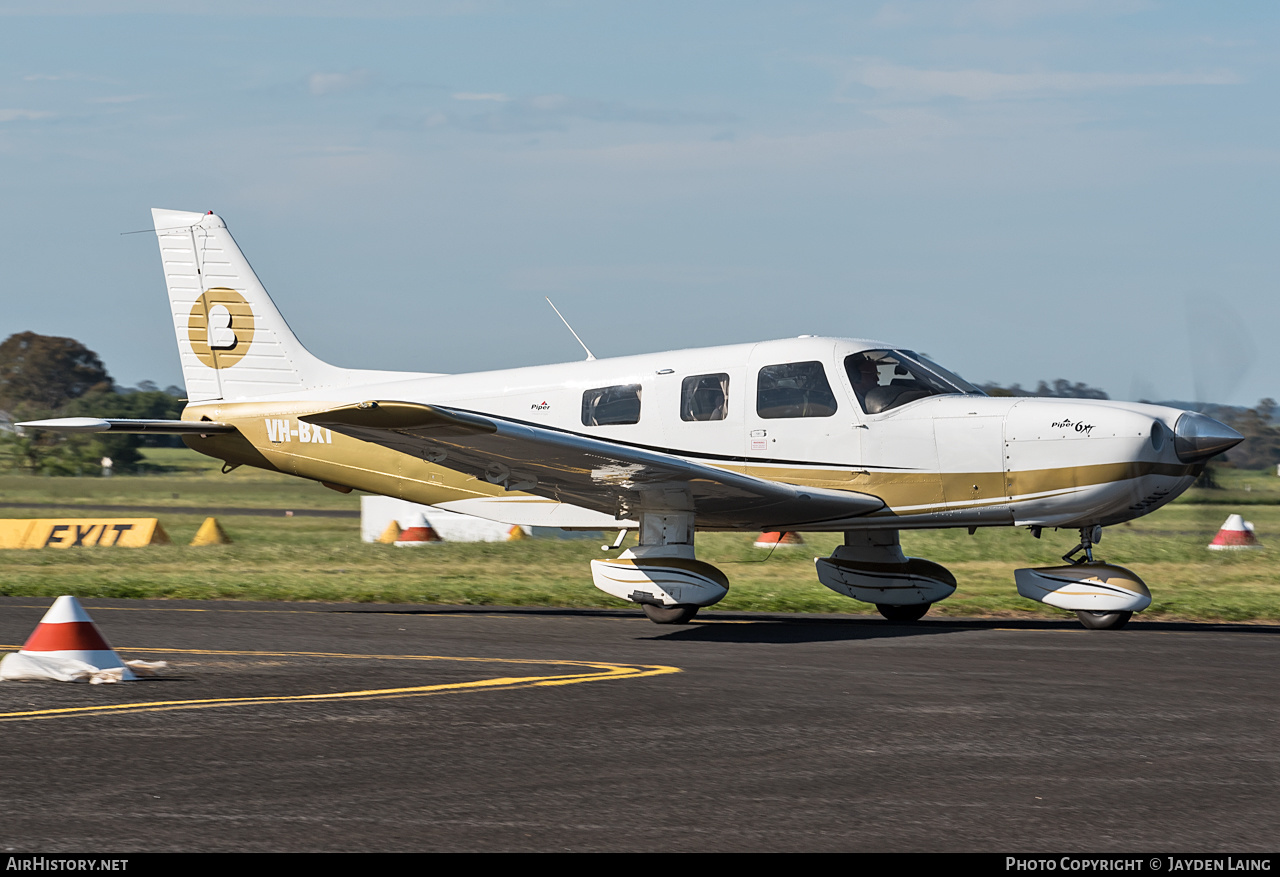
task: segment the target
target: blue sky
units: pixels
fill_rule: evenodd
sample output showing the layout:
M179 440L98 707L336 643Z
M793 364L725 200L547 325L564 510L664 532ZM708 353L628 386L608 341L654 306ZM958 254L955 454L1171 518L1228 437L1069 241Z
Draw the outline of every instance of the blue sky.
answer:
M220 213L299 336L315 354L344 366L461 371L578 359L581 352L542 299L550 295L599 357L815 333L878 338L928 353L975 382L1087 381L1120 398L1203 398L1245 404L1280 395L1280 353L1268 342L1279 320L1277 8L1273 3L1202 4L1107 0L791 3L219 2L216 14L176 14L173 2L0 2L0 253L7 277L0 336L23 330L76 337L98 352L119 382L181 382L154 237L119 233L148 227L150 206Z

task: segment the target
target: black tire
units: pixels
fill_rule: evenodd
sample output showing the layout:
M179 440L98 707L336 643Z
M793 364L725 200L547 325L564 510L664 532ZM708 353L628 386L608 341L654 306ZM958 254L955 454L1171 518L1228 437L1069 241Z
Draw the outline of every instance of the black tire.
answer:
M696 605L684 604L679 604L671 606L661 606L645 603L642 607L647 617L653 622L659 624L685 624L694 618L700 607Z
M933 604L929 603L907 605L876 604L877 609L883 617L890 621L899 622L913 622L921 619L929 610Z
M1129 621L1133 615L1131 611L1117 612L1098 612L1079 610L1076 613L1081 624L1086 628L1093 630L1117 630L1123 628Z

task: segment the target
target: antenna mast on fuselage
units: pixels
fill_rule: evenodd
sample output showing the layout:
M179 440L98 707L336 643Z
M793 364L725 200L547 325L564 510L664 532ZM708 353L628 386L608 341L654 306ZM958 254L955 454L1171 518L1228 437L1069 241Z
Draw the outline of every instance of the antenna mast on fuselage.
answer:
M554 304L548 297L544 297L552 308L587 354L586 361L595 361L596 358Z

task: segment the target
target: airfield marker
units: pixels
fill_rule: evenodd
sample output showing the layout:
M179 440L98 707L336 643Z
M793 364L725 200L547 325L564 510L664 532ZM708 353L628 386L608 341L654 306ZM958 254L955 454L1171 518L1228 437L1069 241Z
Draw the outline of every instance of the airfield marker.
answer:
M137 680L136 676L106 641L77 599L70 595L57 598L19 652L6 655L0 663L0 679L20 681L89 681L94 683Z
M1241 515L1231 514L1218 531L1213 540L1207 547L1211 550L1225 550L1258 549L1262 547L1256 537L1252 523L1244 521Z

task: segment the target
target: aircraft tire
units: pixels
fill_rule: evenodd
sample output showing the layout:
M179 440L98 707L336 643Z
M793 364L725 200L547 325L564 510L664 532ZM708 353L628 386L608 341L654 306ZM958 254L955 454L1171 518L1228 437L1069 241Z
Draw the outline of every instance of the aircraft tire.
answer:
M1076 613L1081 624L1086 628L1094 630L1116 630L1124 627L1132 617L1133 613L1129 611L1107 612L1098 612L1079 610Z
M653 622L659 624L686 624L698 613L699 606L688 604L679 604L671 606L661 606L645 603L642 607L647 617Z
M908 605L876 604L876 608L883 617L890 621L899 622L911 622L919 620L927 613L933 604L929 603Z

